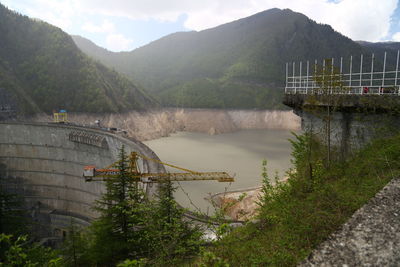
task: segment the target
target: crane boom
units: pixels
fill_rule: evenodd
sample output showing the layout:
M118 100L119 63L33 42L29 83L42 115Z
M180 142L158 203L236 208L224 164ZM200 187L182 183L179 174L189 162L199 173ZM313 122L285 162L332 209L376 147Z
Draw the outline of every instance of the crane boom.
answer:
M127 174L130 178L135 180L139 182L148 183L171 181L193 181L216 180L220 182L234 182L234 178L225 172L198 172L190 170L162 162L158 160L149 158L139 154L133 151L130 156L130 168ZM184 171L180 173L142 173L138 170L136 161L138 157L142 157L143 159L155 161L155 162L175 168ZM111 178L117 178L120 170L113 168L98 169L92 165L89 166L85 166L83 175L86 181L95 181L93 180L102 181ZM110 166L116 166L114 164Z

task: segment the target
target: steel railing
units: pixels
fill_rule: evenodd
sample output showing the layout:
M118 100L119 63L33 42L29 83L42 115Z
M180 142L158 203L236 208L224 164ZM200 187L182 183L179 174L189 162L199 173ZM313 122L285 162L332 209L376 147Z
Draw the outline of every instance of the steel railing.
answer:
M399 78L400 80L399 69L399 58L400 52L397 51L396 65L395 70L386 70L387 52L384 53L383 66L381 71L374 71L374 65L375 57L372 53L371 62L371 66L369 71L363 73L363 55L360 56L360 68L358 72L353 72L353 58L351 55L349 64L350 68L348 73L343 73L343 58L340 58L340 65L335 67L334 58L322 61L322 66L318 66L315 60L313 68L310 68L310 62L306 61L306 74L302 69L302 62L298 62L299 69L296 73L296 63L286 63L286 79L285 94L340 94L363 95L400 95ZM289 66L292 65L292 70L289 74Z

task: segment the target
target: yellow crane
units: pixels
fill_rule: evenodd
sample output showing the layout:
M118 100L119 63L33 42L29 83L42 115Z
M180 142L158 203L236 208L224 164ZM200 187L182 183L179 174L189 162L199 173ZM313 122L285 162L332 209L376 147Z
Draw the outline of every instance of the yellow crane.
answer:
M129 164L127 170L127 175L132 179L139 182L148 183L171 181L191 181L214 180L221 182L234 182L234 178L225 172L197 172L160 161L155 159L149 158L136 152L131 152L129 159ZM86 181L102 181L108 178L114 178L119 174L119 170L116 168L118 161L106 168L98 169L92 165L84 167L84 171L83 175ZM183 171L178 173L144 173L140 172L137 162L139 157L143 159L152 161Z

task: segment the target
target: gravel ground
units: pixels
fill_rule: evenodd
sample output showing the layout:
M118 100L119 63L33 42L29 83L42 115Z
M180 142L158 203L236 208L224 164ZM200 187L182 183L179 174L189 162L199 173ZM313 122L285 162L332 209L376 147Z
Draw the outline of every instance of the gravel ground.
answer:
M311 253L309 257L298 266L386 266L400 266L400 179L393 179L373 198L353 215L347 223L345 223L339 231L333 234L315 250Z

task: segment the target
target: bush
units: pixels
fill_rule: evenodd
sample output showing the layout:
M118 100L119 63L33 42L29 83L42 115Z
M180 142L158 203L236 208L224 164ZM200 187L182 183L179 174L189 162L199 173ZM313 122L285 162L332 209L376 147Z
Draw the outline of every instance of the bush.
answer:
M264 195L260 202L260 212L257 223L249 222L246 226L238 228L217 242L210 250L216 257L233 266L295 266L309 254L312 250L345 222L352 214L372 197L393 178L400 174L400 135L387 139L377 140L346 160L332 161L328 170L325 167L323 154L326 148L308 134L296 135L292 141L294 170L288 172L289 178L286 183L279 183L272 188L269 178L264 174L263 187Z

